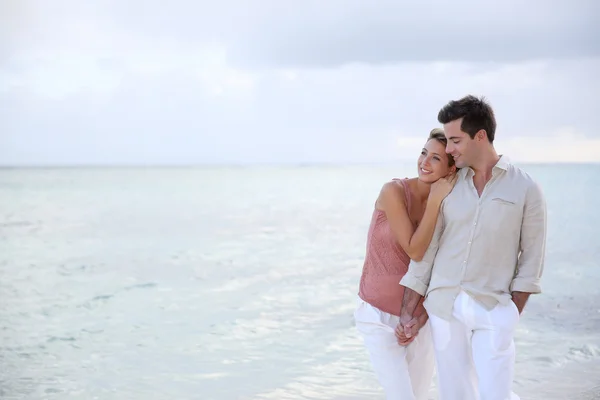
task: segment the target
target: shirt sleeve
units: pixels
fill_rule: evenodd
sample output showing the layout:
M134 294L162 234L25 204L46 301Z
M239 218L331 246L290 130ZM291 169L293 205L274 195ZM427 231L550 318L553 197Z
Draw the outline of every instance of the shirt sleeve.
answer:
M407 273L403 277L399 284L413 290L423 296L425 296L430 280L435 257L439 248L439 244L444 227L443 214L442 210L440 210L432 239L421 261L417 261L411 260Z
M540 280L544 269L545 251L547 227L547 214L545 198L539 185L535 182L528 190L526 195L523 218L521 229L520 252L515 276L511 285L513 291L523 292L535 294L541 292Z

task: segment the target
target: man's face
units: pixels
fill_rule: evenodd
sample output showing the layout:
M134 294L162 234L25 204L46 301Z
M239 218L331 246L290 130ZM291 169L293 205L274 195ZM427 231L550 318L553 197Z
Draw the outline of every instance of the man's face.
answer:
M447 140L446 153L452 155L454 159L457 168L470 167L475 159L478 151L475 140L471 139L469 135L461 130L462 118L450 122L444 125L444 130Z

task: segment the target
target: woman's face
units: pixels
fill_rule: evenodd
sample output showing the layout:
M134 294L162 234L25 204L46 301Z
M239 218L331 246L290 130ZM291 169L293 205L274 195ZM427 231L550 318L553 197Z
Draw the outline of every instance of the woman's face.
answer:
M426 183L432 183L443 177L446 177L451 171L455 170L455 166L449 167L449 156L445 151L445 147L440 141L433 139L429 139L425 145L418 159L418 176L420 180Z

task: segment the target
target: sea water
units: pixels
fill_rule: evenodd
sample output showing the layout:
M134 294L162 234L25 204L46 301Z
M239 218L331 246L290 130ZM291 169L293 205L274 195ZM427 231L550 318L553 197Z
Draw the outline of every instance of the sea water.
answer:
M0 399L16 399L128 399L383 399L382 392L373 374L352 318L365 249L366 235L374 202L383 183L394 177L414 176L415 165L383 166L315 166L253 167L0 169ZM522 165L542 186L548 203L548 240L541 295L532 296L521 319L516 335L517 352L515 390L523 399L588 399L600 391L600 165Z

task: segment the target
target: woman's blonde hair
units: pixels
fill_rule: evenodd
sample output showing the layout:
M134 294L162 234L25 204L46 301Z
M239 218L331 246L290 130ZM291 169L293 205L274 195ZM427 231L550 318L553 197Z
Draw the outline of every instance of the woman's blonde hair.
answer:
M427 141L432 140L436 140L440 143L446 147L447 145L447 139L445 136L443 129L439 128L433 128L430 133ZM448 164L451 168L455 163L453 158L451 155L447 154L448 158Z

